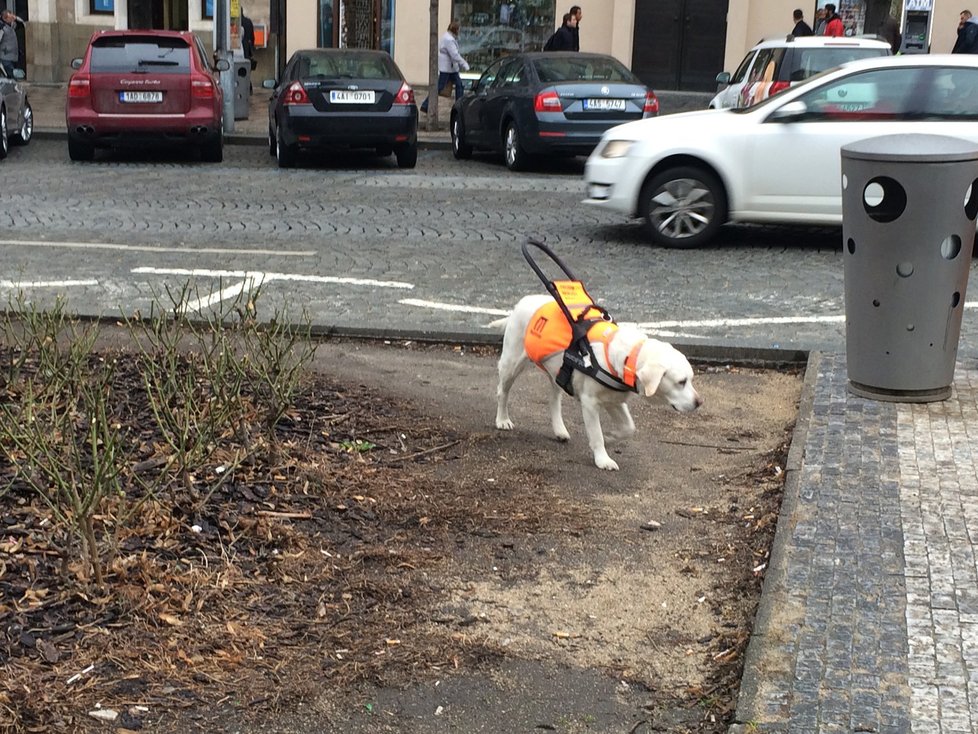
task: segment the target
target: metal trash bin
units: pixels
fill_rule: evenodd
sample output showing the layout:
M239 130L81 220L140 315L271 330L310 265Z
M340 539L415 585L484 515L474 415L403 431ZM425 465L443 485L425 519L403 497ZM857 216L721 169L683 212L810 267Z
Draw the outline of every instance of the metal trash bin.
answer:
M860 141L842 147L843 246L847 364L850 392L861 397L894 402L932 402L950 397L978 213L978 146L968 141L947 136L908 134L883 136Z
M234 60L234 120L244 120L248 119L249 115L251 88L251 64L250 60Z

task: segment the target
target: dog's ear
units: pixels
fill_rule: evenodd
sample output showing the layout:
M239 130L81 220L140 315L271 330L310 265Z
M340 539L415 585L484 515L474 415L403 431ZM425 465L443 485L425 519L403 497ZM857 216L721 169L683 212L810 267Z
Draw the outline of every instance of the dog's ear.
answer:
M660 382L666 371L665 366L660 363L646 364L636 373L641 387L642 394L646 397L650 397L654 395L658 389Z

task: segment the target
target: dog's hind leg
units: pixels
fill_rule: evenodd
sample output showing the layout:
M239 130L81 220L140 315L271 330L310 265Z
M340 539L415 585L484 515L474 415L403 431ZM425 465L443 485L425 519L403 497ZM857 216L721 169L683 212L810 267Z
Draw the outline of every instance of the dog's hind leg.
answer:
M515 427L508 413L508 400L510 391L517 378L529 362L525 352L521 349L519 354L507 354L505 348L498 364L499 380L497 388L497 401L496 428L502 430L511 430Z
M605 433L606 442L610 443L615 442L620 442L632 436L635 431L635 426L630 412L626 403L621 403L606 408L606 413L609 419L609 428Z
M591 394L582 394L580 399L585 429L596 466L602 469L611 470L619 470L618 464L608 455L605 444L600 421L600 401Z
M561 442L565 442L570 439L570 435L564 423L562 416L562 398L565 391L555 383L551 383L551 391L549 404L552 428L556 438Z

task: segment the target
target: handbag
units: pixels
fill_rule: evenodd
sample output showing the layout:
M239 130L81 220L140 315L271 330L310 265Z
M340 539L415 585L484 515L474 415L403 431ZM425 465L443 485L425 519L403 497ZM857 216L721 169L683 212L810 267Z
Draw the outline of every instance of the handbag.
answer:
M447 84L441 89L440 89L438 93L440 97L450 98L454 97L454 80L449 80Z

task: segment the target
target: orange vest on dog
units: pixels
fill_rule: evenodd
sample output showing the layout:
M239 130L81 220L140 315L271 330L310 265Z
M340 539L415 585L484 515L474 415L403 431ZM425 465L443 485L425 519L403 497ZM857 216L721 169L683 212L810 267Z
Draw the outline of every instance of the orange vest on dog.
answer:
M608 351L610 343L619 327L612 321L605 320L600 310L592 308L593 302L578 281L555 282L562 299L575 320L594 318L602 319L592 325L587 332L587 337L592 346L603 345L605 361L609 372L630 388L634 388L636 380L635 365L642 341L635 345L626 359L623 375L619 376L611 364ZM573 337L571 325L555 300L540 306L531 319L524 338L524 348L530 360L543 370L543 363L548 357L566 350L571 344Z

